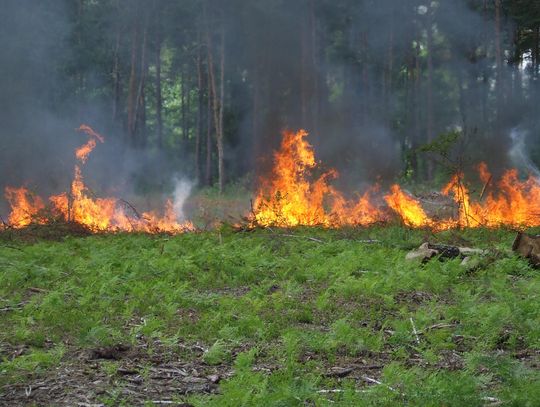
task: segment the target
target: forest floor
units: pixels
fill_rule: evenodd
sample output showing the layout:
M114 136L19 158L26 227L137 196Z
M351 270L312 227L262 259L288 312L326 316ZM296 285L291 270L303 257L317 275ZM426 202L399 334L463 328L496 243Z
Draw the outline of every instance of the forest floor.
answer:
M0 235L0 406L119 406L123 405L234 406L536 406L540 405L540 273L509 251L515 233L507 230L450 231L436 234L389 225L384 227L331 229L308 228L237 231L227 227L213 231L172 236L125 234L62 237L49 233L35 237L6 232ZM406 253L426 240L481 248L490 251L470 267L461 266L459 259L421 263L405 260Z

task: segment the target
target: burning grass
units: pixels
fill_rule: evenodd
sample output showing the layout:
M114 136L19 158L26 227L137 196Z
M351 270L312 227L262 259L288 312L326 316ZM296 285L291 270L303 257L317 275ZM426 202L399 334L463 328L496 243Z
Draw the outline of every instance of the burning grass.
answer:
M339 175L334 169L314 178L312 172L318 165L312 148L306 139L307 133L301 130L297 132L284 132L280 149L274 153L274 165L271 176L262 180L254 204L252 223L263 226L280 226L315 225L327 227L366 226L385 222L395 217L408 227L442 230L470 227L495 227L508 226L518 228L540 226L540 182L531 175L527 180L521 180L516 169L507 170L498 182L494 182L485 163L478 165L478 171L484 188L478 200L474 201L462 173L455 174L442 190L441 194L454 200L457 214L453 217L441 219L432 218L424 209L421 201L408 194L397 184L392 185L389 192L383 193L377 184L354 200L346 200L344 195L332 186L331 180Z
M5 195L11 207L11 212L7 222L7 226L18 229L34 224L42 225L58 221L78 224L87 229L94 232L115 232L120 231L154 233L180 233L195 229L190 222L179 222L171 200L167 201L162 214L152 211L139 213L127 202L113 197L99 198L94 198L85 184L82 172L82 166L87 160L89 155L98 144L105 142L104 138L88 126L82 124L78 130L88 136L88 141L74 152L77 162L74 169L74 175L70 190L48 198L48 206L44 200L24 187L15 188L10 186L6 188Z
M443 218L430 215L420 200L405 192L399 184L392 185L386 193L377 183L350 200L333 185L332 181L339 176L336 170L330 169L317 176L313 175L318 166L313 149L307 140L307 131L301 130L296 132L284 131L280 149L274 153L274 165L270 176L260 179L259 187L247 220L251 226L269 227L322 226L328 228L385 224L394 219L409 227L431 229L437 231L452 229L485 227L494 228L503 226L518 228L540 226L540 182L532 176L523 181L515 169L507 170L496 183L484 163L479 164L478 170L483 186L480 196L475 201L462 172L454 174L440 194L454 203L454 214ZM94 198L84 183L82 167L97 144L104 142L104 138L89 127L82 125L78 130L87 135L88 141L74 152L77 159L70 190L44 200L23 187L6 187L5 196L12 208L6 226L19 229L32 224L42 225L57 221L79 224L93 232L108 232L181 233L196 229L191 221L179 221L172 201L168 199L162 212L151 211L140 213L128 202L112 197ZM220 208L202 213L202 218L206 218L205 227L218 225L221 220L229 221L231 213L238 212L237 208L225 208L227 200L215 199L211 204Z
M327 405L386 405L484 406L495 399L506 405L537 405L540 400L540 317L537 295L540 285L540 274L510 252L514 232L481 228L437 233L393 226L364 228L329 228L259 229L243 234L224 228L217 231L169 236L138 234L101 235L28 244L20 241L0 242L0 354L0 399L10 405L48 405L88 403L111 405L137 405L158 400L196 405ZM427 238L434 243L461 243L496 252L471 271L462 267L459 259L423 264L405 261L405 253Z

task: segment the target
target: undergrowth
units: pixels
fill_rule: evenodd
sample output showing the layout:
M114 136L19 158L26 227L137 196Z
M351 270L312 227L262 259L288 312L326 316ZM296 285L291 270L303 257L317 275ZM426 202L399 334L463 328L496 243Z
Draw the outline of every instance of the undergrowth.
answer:
M540 274L509 251L514 233L503 230L450 231L434 235L429 232L390 226L384 228L327 230L312 228L288 230L273 229L238 232L226 227L216 231L175 236L111 235L65 238L61 241L0 241L0 393L7 386L32 382L66 363L75 351L122 344L135 346L142 338L157 339L179 358L191 358L204 365L226 367L231 373L219 383L218 394L178 395L179 399L197 406L317 405L416 406L482 406L494 403L511 406L540 406L540 373L538 369L540 344ZM406 252L426 240L489 249L489 255L478 260L473 267L462 267L459 259L422 263L405 261ZM188 344L199 344L205 351L197 355L181 353ZM334 368L356 368L352 374L332 375ZM117 366L109 361L103 368L114 377ZM108 404L120 404L125 396L117 395Z

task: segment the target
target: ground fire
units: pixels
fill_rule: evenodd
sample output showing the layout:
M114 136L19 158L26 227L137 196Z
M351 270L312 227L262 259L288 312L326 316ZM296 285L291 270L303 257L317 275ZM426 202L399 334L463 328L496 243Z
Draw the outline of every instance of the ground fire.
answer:
M355 199L349 199L331 184L339 175L336 170L330 169L317 176L312 175L319 165L312 147L307 140L308 133L304 130L284 132L280 149L274 153L274 165L270 176L262 179L255 199L250 217L251 224L264 227L271 226L291 227L300 225L329 227L352 226L368 226L377 223L385 223L396 218L408 227L438 230L468 227L492 227L507 226L520 228L540 225L540 183L532 176L525 180L520 180L517 169L507 170L498 182L494 183L486 165L482 162L478 167L479 177L484 186L480 197L476 200L472 199L462 173L455 174L440 193L454 201L455 215L444 219L430 216L423 206L421 201L406 192L397 184L392 185L388 193L383 193L377 183ZM81 125L78 131L87 135L88 141L74 152L77 160L70 191L49 197L47 201L23 188L6 187L5 196L12 209L6 225L15 228L22 228L33 223L42 224L50 223L52 218L78 223L95 232L114 231L157 233L161 232L179 233L194 229L192 222L178 222L172 203L169 199L161 216L152 211L139 214L124 201L113 197L93 198L84 182L81 168L97 144L104 142L104 138L86 125Z
M379 222L387 222L392 216L396 216L408 227L424 227L436 230L464 227L497 227L502 226L527 227L540 225L540 184L532 175L525 181L519 180L518 171L514 169L507 170L491 190L485 194L486 186L492 183L492 177L485 163L478 165L478 171L484 188L477 202L472 200L462 173L455 174L441 192L455 201L456 215L449 218L437 219L428 215L422 206L421 201L408 194L397 184L391 186L390 191L381 198L380 188L376 186L370 189L357 200L348 200L330 184L331 180L339 175L335 170L330 170L313 180L310 175L317 165L312 147L306 140L307 132L301 130L297 132L284 132L280 149L274 154L274 166L270 178L262 180L253 208L253 223L265 226L273 225L278 226L315 225L334 227L349 225L367 226Z
M178 233L193 229L193 225L189 222L182 223L178 221L172 203L169 199L165 206L164 214L160 215L152 211L139 214L132 208L126 208L128 204L114 197L100 198L93 198L84 182L81 167L86 161L98 142L103 143L104 138L87 125L81 125L78 131L88 135L88 142L75 151L77 162L74 169L74 175L69 192L65 192L49 197L47 206L44 200L23 187L16 188L6 187L5 195L11 207L11 212L8 218L8 226L15 228L24 228L32 223L45 224L58 219L69 222L75 222L95 232L108 231L119 231L157 233Z

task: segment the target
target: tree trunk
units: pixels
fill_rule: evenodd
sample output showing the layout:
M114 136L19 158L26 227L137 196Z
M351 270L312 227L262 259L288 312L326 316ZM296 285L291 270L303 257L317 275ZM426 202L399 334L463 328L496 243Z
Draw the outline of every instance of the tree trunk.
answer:
M207 29L208 67L210 83L211 96L213 108L214 124L216 132L216 143L218 155L218 184L219 192L222 193L224 184L224 174L223 127L223 112L224 90L224 66L225 58L224 47L225 35L223 21L222 23L220 39L220 85L219 94L218 94L214 63L212 38L207 19Z
M138 101L137 96L137 73L139 38L139 34L138 13L137 13L132 23L131 46L131 59L130 74L128 90L127 113L127 131L131 143L135 145L136 119L136 105Z
M120 50L121 30L120 25L121 24L117 23L117 28L113 61L113 95L112 116L112 120L114 124L118 120L121 91L120 63ZM117 1L116 6L119 13L119 7Z
M224 110L224 98L225 76L225 33L224 22L222 22L221 35L220 69L220 73L219 118L219 129L217 142L218 156L219 185L220 194L223 190L225 181L224 154L224 140L223 142L224 134L223 126Z
M434 140L434 134L433 89L433 33L432 10L428 10L427 31L427 113L427 142L430 143ZM428 156L427 159L427 178L431 181L434 175L434 164L432 158Z
M495 0L495 35L496 57L496 64L497 68L496 75L496 89L497 111L497 121L498 123L497 127L499 130L502 123L503 102L504 94L503 63L501 33L501 0Z
M539 69L538 68L540 65L540 26L536 26L534 29L533 53L534 58L533 69L533 76L535 79L538 78Z
M187 142L186 125L186 86L187 76L185 72L185 65L182 65L181 70L180 77L181 75L180 101L181 127L182 133L181 137L182 137L181 141L184 146Z
M199 29L198 38L197 67L198 104L196 123L195 148L195 168L197 183L202 184L201 173L201 164L200 160L201 156L201 147L203 127L203 114L204 104L203 81L202 52L201 37Z
M135 134L138 135L138 145L142 147L146 146L146 105L145 90L146 78L148 74L147 51L148 17L146 16L144 21L144 25L142 37L141 48L139 83L137 94L137 101L135 111L135 121L136 125Z
M210 85L207 86L208 92L207 98L206 117L207 121L206 144L206 154L205 177L206 185L211 187L212 183L212 145L213 147L212 138L212 117L211 113L212 109L211 102L210 89ZM208 75L207 83L209 84L210 80Z
M162 40L161 17L161 11L159 8L155 11L157 12L156 42L156 84L155 82L156 90L156 123L157 141L158 149L162 150L163 146L163 124L162 109L163 105L162 94L162 80L161 58Z

